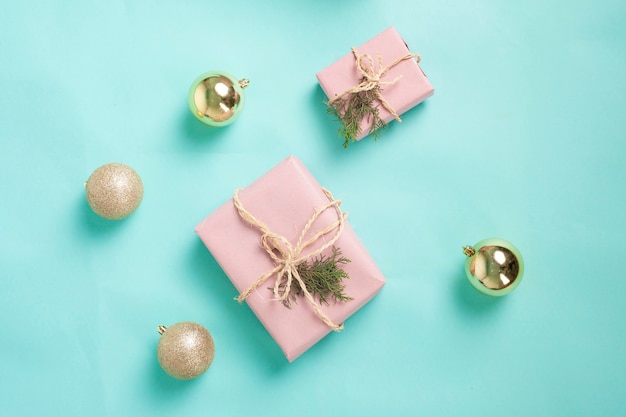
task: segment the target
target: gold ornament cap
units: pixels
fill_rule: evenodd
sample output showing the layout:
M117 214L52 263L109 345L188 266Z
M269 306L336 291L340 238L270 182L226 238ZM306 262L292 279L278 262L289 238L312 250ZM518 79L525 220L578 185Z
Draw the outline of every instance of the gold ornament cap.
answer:
M180 322L168 327L161 325L157 329L161 336L157 346L157 356L159 364L165 372L176 379L187 380L196 378L202 374L209 368L213 361L215 352L215 348L213 338L206 328L194 322Z
M463 251L466 256L465 269L467 277L472 286L482 293L491 296L500 296L508 294L520 284L524 273L524 262L520 252L512 243L502 239L492 238L483 240L472 246L464 246Z

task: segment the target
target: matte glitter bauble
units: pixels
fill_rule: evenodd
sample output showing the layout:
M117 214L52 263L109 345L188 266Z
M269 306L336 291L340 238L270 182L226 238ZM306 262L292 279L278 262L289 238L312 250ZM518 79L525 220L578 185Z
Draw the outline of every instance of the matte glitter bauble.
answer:
M506 240L491 238L483 240L473 246L466 246L462 249L467 257L465 267L467 277L472 285L482 293L492 296L500 296L508 294L516 288L522 280L524 269L524 263L520 252L515 246Z
M159 326L158 330L161 335L157 348L157 352L158 362L166 373L175 378L185 380L196 378L205 372L211 364L214 358L214 342L209 332L202 326L196 323L190 322L180 322L169 327Z
M250 82L246 79L238 80L228 73L215 71L202 74L194 81L189 91L188 102L191 111L194 116L203 123L210 126L219 127L228 125L237 119L244 105L245 99L243 90Z
M144 191L142 181L138 174L130 167L124 164L118 163L108 163L96 169L85 183L86 194L87 202L94 212L104 218L112 220L117 220L122 219L128 216L136 210L142 201Z

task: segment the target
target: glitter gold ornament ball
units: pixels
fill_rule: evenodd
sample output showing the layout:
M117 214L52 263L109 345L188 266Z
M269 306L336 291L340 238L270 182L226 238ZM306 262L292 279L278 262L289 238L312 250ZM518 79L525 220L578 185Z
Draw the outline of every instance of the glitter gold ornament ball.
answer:
M92 210L102 217L111 220L120 220L132 214L138 207L142 201L144 190L142 181L139 175L130 167L124 164L118 163L108 163L96 169L85 183L86 195L87 201Z
M161 335L157 348L157 354L158 362L166 373L175 378L185 380L193 379L204 373L210 366L214 358L215 349L213 339L210 333L202 326L193 322L180 322L168 327L159 325L158 330Z
M502 239L491 238L482 240L473 246L464 246L463 251L467 257L465 264L465 269L468 280L481 293L492 296L500 296L508 294L520 284L524 273L524 262L520 252L512 243Z

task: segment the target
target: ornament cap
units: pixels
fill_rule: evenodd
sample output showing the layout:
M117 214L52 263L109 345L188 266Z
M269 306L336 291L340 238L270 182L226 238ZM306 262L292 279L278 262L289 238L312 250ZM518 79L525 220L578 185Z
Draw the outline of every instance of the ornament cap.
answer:
M249 86L250 82L250 80L245 78L238 81L239 86L243 89Z
M467 246L463 246L463 252L467 257L471 257L475 255L476 253L476 251L472 246L466 245Z
M157 328L158 333L161 335L163 335L163 334L167 329L167 327L163 325L159 325Z

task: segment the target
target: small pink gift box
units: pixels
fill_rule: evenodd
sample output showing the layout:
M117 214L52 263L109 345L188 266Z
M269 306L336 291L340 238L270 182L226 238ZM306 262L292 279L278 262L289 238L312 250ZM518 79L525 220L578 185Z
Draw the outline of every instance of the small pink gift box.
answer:
M404 59L388 70L380 79L381 94L391 107L399 116L434 94L434 89L428 79L419 66L416 59ZM321 87L330 100L361 83L363 75L358 71L354 53L348 53L323 70L316 74ZM380 70L379 55L384 68L398 59L410 54L408 47L395 28L391 27L386 30L356 49L359 55L368 55L372 58L376 72ZM354 140L359 140L368 135L372 121L363 119L360 124L361 130ZM394 116L383 106L378 103L374 104L378 104L379 114L382 120L386 123L394 120Z
M290 156L238 193L239 202L249 213L261 222L274 234L282 236L295 246L303 230L316 211L329 204L330 197L297 157ZM276 266L276 262L268 255L261 242L261 232L243 219L231 199L199 223L195 230L221 267L240 293L244 292L258 279ZM245 300L283 351L290 363L332 330L316 313L311 304L301 296L287 308L275 296L273 288L276 278L271 275L267 282L258 286ZM328 305L319 304L325 315L335 323L341 323L374 297L385 283L384 277L372 258L347 221L343 221L343 229L334 244L352 262L339 266L348 273L350 278L344 280L345 294L354 299L347 301L330 301ZM322 212L306 234L307 238L337 222L338 216L336 210L330 209ZM303 255L321 248L333 238L333 233L328 233L304 250ZM328 255L330 248L323 253Z

